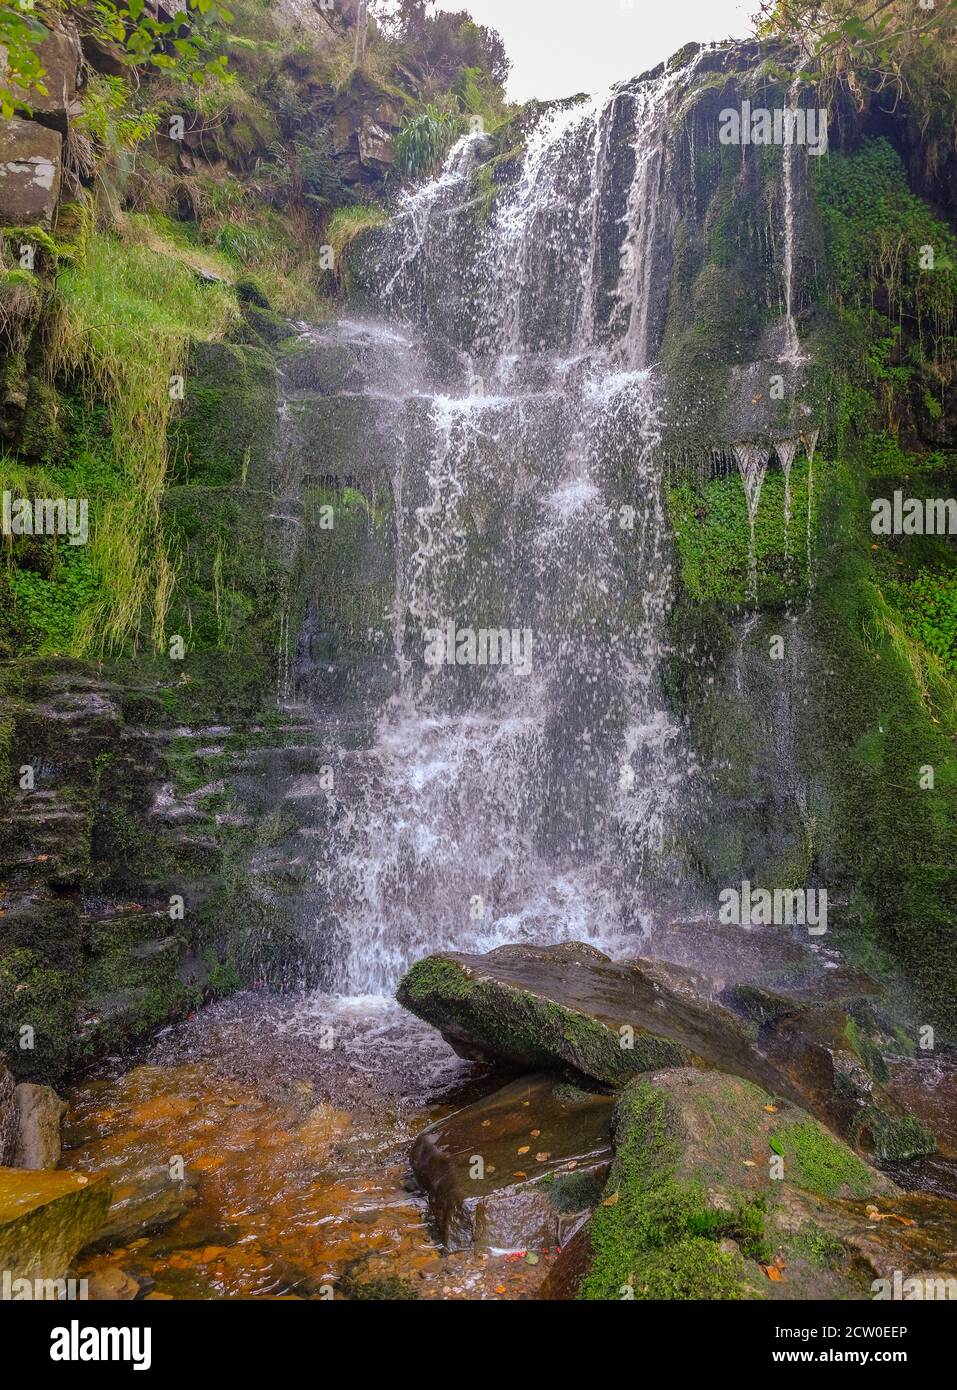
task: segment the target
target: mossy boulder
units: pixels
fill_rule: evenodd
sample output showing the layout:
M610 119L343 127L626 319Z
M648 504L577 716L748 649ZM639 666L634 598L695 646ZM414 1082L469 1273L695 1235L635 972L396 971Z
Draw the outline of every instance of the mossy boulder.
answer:
M481 956L446 953L417 962L399 985L398 1001L438 1028L460 1055L563 1070L618 1087L639 1072L696 1062L747 1078L791 1099L850 1140L887 1158L903 1144L911 1154L933 1151L934 1137L881 1090L856 1049L841 1005L777 993L767 996L766 1018L755 1014L755 998L764 998L757 984L741 1000L734 988L702 971L655 960L613 961L588 944L568 943L553 947L508 946Z
M899 1195L894 1185L812 1118L741 1079L682 1068L634 1080L620 1098L615 1121L615 1157L603 1198L589 1224L590 1258L576 1292L583 1299L699 1299L868 1297L872 1271L839 1236L853 1231L870 1203L896 1203ZM851 1207L840 1224L841 1203ZM573 1257L582 1268L582 1249Z
M687 1057L681 1047L638 1026L631 1006L630 978L594 948L579 942L549 948L504 947L485 956L449 954L429 957L413 966L400 984L396 997L405 1007L440 1028L447 1040L464 1056L498 1058L521 1065L558 1068L608 1084L621 1085L636 1072L681 1063ZM635 1035L625 1035L626 1047L619 1029L633 1026Z
M107 1182L74 1172L41 1172L0 1167L0 1269L10 1272L12 1279L60 1280L65 1276L76 1254L95 1237L103 1225L110 1202L111 1190Z

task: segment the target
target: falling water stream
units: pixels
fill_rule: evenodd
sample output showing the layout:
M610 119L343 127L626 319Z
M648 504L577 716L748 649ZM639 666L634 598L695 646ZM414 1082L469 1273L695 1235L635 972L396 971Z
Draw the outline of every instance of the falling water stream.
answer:
M292 714L322 727L336 784L315 792L318 819L308 874L323 904L313 929L328 936L328 976L323 992L229 1000L157 1041L145 1066L89 1085L78 1098L76 1166L107 1167L134 1153L161 1165L173 1145L199 1176L196 1200L168 1231L145 1242L136 1259L161 1291L198 1296L315 1291L361 1257L419 1279L424 1297L498 1297L503 1266L485 1253L440 1260L419 1198L403 1189L409 1135L491 1082L391 1001L398 981L414 960L437 950L486 951L505 943L589 940L612 954L628 954L685 905L687 889L672 846L688 807L692 757L661 690L673 583L659 449L659 392L652 345L654 267L667 129L680 71L543 111L527 134L520 168L478 224L473 173L486 137L472 134L455 144L439 177L400 198L393 221L369 251L371 292L362 313L304 336L355 361L372 432L359 448L382 459L392 518L394 584L381 690L363 709L367 738L341 737L311 695L319 659L307 641L288 654L289 615L284 615L279 693ZM749 589L756 598L755 519L770 450L736 445L750 522ZM788 352L798 353L793 316L793 164L786 151L785 207ZM284 448L291 451L303 400L285 402ZM778 447L788 483L796 441ZM521 1294L524 1271L512 1271L508 1291Z

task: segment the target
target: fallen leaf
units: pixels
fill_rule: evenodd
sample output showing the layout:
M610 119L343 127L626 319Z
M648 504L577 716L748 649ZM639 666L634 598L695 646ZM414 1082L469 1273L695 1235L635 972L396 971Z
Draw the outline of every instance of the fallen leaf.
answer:
M503 1285L497 1285L495 1291L498 1294L506 1294L506 1287Z
M780 1269L775 1265L760 1265L760 1267L768 1279L776 1282L783 1281L783 1276Z
M491 1120L487 1119L482 1122L482 1127L491 1127Z
M527 1174L523 1171L518 1171L513 1173L513 1177L520 1179L527 1179Z
M603 1200L603 1205L607 1207L616 1205L618 1203L620 1195L619 1191L617 1191L608 1198Z
M530 1146L526 1145L527 1146L522 1146L517 1149L517 1154L524 1154L530 1152Z
M551 1155L548 1151L543 1151L535 1155L536 1162L542 1163L550 1159Z
M769 1113L777 1113L778 1109L776 1105L768 1103L764 1106L764 1110Z
M531 1129L530 1133L531 1137L535 1137L535 1138L539 1137L541 1133L540 1129Z

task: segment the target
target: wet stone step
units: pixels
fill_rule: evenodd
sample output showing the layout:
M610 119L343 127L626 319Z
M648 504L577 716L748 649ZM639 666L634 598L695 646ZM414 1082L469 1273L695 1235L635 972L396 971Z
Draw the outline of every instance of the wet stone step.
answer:
M615 1096L578 1088L548 1074L532 1074L513 1083L430 1127L418 1136L411 1151L412 1170L427 1193L439 1240L451 1251L469 1248L540 1251L561 1246L598 1199L611 1158L611 1123Z

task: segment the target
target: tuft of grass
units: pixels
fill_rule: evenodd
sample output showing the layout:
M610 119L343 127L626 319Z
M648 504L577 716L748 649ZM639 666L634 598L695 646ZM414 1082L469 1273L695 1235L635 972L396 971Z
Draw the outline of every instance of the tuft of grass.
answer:
M159 507L167 472L167 429L175 399L171 378L185 373L190 339L219 339L238 316L235 300L226 284L204 282L184 261L175 247L156 234L146 242L108 234L91 240L81 263L61 273L58 282L59 301L51 331L50 370L79 377L91 402L101 400L108 410L114 455L123 475L123 486L91 511L90 560L100 584L95 598L79 622L72 647L75 653L115 651L136 637L148 612L152 642L161 646L175 573L160 530Z
M386 212L381 207L357 204L335 210L330 220L326 234L327 244L332 247L337 276L342 284L348 284L348 269L347 254L350 244L365 231L385 224L389 220Z

